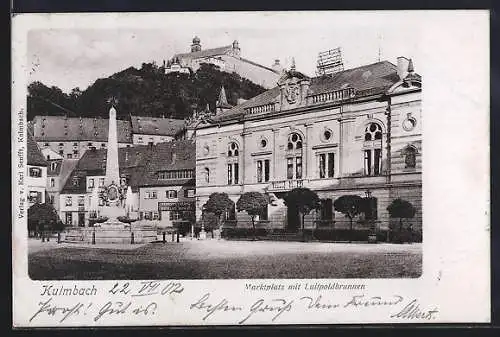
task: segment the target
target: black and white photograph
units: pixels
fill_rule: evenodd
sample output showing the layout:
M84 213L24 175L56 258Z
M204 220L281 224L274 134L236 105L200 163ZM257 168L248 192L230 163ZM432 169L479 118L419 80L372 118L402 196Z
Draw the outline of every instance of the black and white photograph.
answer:
M436 151L460 151L450 142L440 142L439 128L459 138L472 134L451 119L445 130L434 99L436 74L428 58L434 42L425 41L421 16L401 13L356 12L184 13L145 14L137 25L116 14L93 14L93 19L60 14L62 24L49 20L24 30L24 83L17 96L26 103L22 112L12 112L26 123L15 132L25 137L24 174L16 177L26 201L18 207L18 237L26 241L25 258L28 279L45 288L36 295L56 297L79 291L75 281L93 281L176 280L245 280L245 290L279 291L284 286L258 282L286 280L298 281L295 291L363 291L370 280L425 281L424 260L440 264L432 280L440 281L445 260L431 250L450 244L454 236L467 235L459 222L447 227L426 217L452 222L463 211L446 203L451 201L423 193L437 187L436 181L425 177L447 169L436 163ZM365 297L366 301L395 305L409 300L395 291L393 295ZM412 304L417 318L435 319L439 310ZM212 311L209 291L189 308ZM311 298L310 307L336 307ZM226 312L240 307L222 301ZM391 317L402 318L410 309L402 309ZM449 179L462 179L454 170L449 170ZM96 295L92 284L81 293ZM50 305L42 301L36 317ZM346 303L362 305L361 296ZM477 166L483 164L482 157L476 157Z

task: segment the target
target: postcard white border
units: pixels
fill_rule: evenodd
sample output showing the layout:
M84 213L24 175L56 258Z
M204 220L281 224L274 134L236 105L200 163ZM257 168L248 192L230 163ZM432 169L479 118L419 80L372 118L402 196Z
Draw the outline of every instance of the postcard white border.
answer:
M27 33L30 29L53 28L114 28L135 27L160 28L171 27L187 15L200 17L198 22L223 27L244 26L256 18L277 20L281 23L296 20L302 24L330 18L363 20L382 16L397 23L417 25L421 30L421 63L418 68L423 77L423 166L423 216L423 275L417 279L352 279L330 280L334 282L366 284L365 296L391 297L396 293L408 299L417 299L422 308L436 308L439 312L434 320L390 318L390 310L375 307L358 310L319 311L312 313L298 307L290 312L286 312L273 322L271 314L255 316L245 324L419 323L490 322L490 234L489 205L489 11L386 11L382 12L202 13L21 14L13 17L13 42L12 46L13 72L12 120L13 142L12 157L13 211L13 323L16 327L65 326L197 325L238 325L242 312L227 312L216 314L203 322L202 315L189 310L189 306L208 291L214 299L225 298L233 304L248 308L259 298L270 299L274 297L294 298L305 294L292 291L278 292L247 292L244 287L248 280L182 280L185 291L181 294L153 298L160 304L158 310L150 316L130 315L111 315L95 322L92 314L74 316L61 323L49 316L29 322L30 318L40 305L42 284L90 286L94 285L99 288L99 294L94 301L103 304L112 297L105 293L116 282L112 281L75 281L43 282L30 280L27 271L27 236L25 220L18 221L20 193L16 181L20 170L25 170L25 166L17 167L19 161L18 150L26 145L17 141L18 112L25 108L28 65L26 59ZM329 300L345 300L356 292L321 293ZM70 297L58 298L59 304L69 306L83 299ZM275 280L283 284L291 284L301 280ZM134 286L139 281L131 281Z

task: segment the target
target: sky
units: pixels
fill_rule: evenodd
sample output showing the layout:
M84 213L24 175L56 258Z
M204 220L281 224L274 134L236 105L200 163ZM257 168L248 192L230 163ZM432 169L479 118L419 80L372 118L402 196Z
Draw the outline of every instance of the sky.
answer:
M282 65L288 68L293 57L298 71L314 77L318 53L337 47L341 48L345 69L384 60L395 63L398 56L412 57L417 73L422 51L418 48L420 39L418 18L402 12L285 12L271 13L267 12L253 13L156 13L67 15L56 20L46 20L45 24L28 32L27 40L28 62L31 67L29 82L40 81L49 86L54 85L67 92L76 87L84 90L99 78L106 77L131 66L140 67L143 62L156 62L160 64L177 53L189 51L192 39L195 35L200 38L203 49L229 45L235 40L239 41L242 57L270 67L276 59L280 59Z

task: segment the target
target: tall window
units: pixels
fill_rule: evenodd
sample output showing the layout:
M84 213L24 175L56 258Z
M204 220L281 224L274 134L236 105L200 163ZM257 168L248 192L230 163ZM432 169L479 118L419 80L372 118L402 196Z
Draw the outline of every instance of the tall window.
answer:
M302 167L302 148L303 144L302 137L297 133L293 133L289 135L287 145L287 179L302 179L303 174Z
M210 169L208 168L206 168L204 169L205 173L204 171L205 175L204 173L205 177L205 182L208 183L210 182Z
M261 183L262 182L268 182L270 178L270 161L268 160L258 160L257 163L257 182Z
M170 199L178 198L177 197L177 191L175 190L170 190L166 191L166 197Z
M335 158L334 153L322 153L320 154L319 155L319 174L320 178L332 178L334 175L334 162Z
M382 159L382 131L381 126L375 123L371 123L365 128L364 157L364 171L365 175L373 176L374 175L381 175Z
M99 185L100 187L104 186L105 178L99 178Z
M65 206L72 206L72 196L67 196L65 202Z
M56 179L52 178L50 180L50 187L55 187L55 180Z
M83 206L85 205L85 201L84 196L78 196L78 206Z
M94 187L94 178L89 178L89 189L93 189Z
M239 162L238 164L239 150L238 146L235 142L231 142L228 146L227 159L228 163L227 165L227 169L228 185L237 184L239 183Z

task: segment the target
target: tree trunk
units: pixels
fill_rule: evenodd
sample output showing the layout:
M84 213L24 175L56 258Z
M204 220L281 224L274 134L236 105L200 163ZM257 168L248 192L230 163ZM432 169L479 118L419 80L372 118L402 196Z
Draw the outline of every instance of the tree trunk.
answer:
M354 218L350 217L350 228L349 243L353 242L352 241L353 227L353 219Z
M255 220L254 221L255 217L256 216L252 216L251 218L252 220L253 236L253 241L257 240L256 239L256 235Z
M305 214L306 213L302 212L302 241L305 241L305 222L304 224L305 218Z

